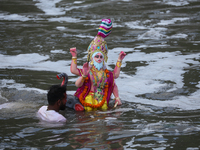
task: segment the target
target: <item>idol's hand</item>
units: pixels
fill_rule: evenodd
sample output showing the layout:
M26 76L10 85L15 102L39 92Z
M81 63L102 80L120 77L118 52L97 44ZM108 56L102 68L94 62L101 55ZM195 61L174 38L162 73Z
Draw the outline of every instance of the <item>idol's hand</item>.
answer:
M115 104L118 103L117 105L122 105L120 98L118 97L117 99L116 97Z
M72 55L72 57L77 57L77 54L76 47L72 48L70 48L70 52Z
M89 67L88 62L87 62L83 64L83 74L84 76L88 76L89 72Z
M123 51L121 51L118 58L119 61L122 61L126 55L127 54Z
M115 100L115 103L114 108L115 108L120 105L122 105L121 101L119 97L118 96Z

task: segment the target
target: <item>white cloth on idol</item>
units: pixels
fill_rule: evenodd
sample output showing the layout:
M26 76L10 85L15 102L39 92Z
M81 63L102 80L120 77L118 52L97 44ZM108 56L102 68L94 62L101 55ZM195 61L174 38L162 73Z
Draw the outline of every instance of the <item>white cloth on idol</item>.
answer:
M43 106L38 110L37 114L37 118L38 116L41 120L49 122L66 122L67 120L64 116L53 110L47 110L48 107L47 106Z

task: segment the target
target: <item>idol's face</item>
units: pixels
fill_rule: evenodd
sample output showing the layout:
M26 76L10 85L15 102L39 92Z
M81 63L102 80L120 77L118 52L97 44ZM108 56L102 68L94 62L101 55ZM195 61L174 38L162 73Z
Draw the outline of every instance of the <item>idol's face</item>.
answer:
M94 59L97 63L101 63L103 60L104 59L102 54L101 53L97 53L94 57Z

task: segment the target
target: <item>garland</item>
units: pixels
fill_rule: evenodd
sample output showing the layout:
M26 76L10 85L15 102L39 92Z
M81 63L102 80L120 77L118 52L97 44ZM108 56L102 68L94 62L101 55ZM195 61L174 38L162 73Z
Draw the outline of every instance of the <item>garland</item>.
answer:
M82 105L88 107L97 108L102 107L105 102L107 98L108 90L108 82L106 82L104 89L104 95L101 102L99 104L93 105L95 104L86 103L84 100L84 96L86 93L88 89L88 86L85 85L83 92L81 93L79 99ZM109 72L106 68L105 71L106 74L109 73ZM88 80L88 77L86 77L85 82L89 81ZM109 75L106 76L109 77Z
M96 71L97 70L92 67L90 73L94 78L95 84L94 82L94 86L97 86L99 84L97 82L99 81L99 77L98 73L95 73ZM100 80L101 84L98 86L102 89L103 89L105 85L105 83L104 83L106 79L106 72L107 73L108 73L110 72L106 69L107 70L103 71L103 76L102 74L103 79ZM108 75L107 75L108 78L110 76Z

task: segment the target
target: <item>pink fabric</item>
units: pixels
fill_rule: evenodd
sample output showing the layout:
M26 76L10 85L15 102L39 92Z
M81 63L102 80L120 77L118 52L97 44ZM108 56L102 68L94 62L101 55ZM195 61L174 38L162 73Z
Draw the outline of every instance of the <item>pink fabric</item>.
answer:
M104 38L108 37L106 36L108 35L103 34L105 33L99 32L98 35Z
M109 78L107 78L108 86L107 102L107 106L109 104L110 98L113 91L114 85L114 79L113 74L110 70L108 74L109 76ZM88 89L85 95L84 96L84 100L85 98L89 93L91 89L91 85L90 76L88 73L88 82L86 83L84 82L83 86L79 87L74 95L79 98L81 93L83 92L85 86L88 86ZM80 73L80 69L79 72L80 76L82 76L81 71ZM81 70L82 72L82 69Z
M107 81L108 83L108 91L107 100L107 104L109 104L110 98L113 92L114 84L114 79L113 72L109 71L108 76L109 74L109 77Z

